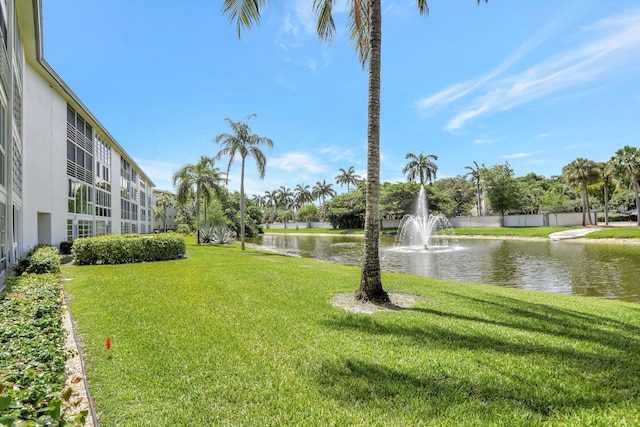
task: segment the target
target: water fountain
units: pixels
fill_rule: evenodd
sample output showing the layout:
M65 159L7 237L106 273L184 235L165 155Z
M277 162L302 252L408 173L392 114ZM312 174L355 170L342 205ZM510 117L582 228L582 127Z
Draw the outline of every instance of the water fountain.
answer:
M398 245L423 248L429 250L439 249L444 247L448 248L457 243L448 236L453 234L453 228L447 218L442 214L433 215L429 213L428 201L424 187L421 187L417 198L414 204L414 210L415 214L408 214L404 216L399 226L396 241ZM440 236L448 238L440 238Z

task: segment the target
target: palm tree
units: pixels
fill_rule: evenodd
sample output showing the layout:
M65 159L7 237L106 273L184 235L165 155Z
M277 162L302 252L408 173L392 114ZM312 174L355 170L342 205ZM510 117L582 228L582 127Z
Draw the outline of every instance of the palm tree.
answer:
M326 201L326 197L335 197L337 192L333 189L333 185L331 183L327 183L325 179L321 183L319 180L313 188L313 193L314 199L318 200L322 200L323 205Z
M156 206L160 207L162 210L163 227L163 231L166 232L166 216L167 208L171 207L174 201L173 197L170 193L166 192L162 192L157 196L156 201Z
M308 203L313 202L313 196L311 191L309 185L297 184L294 190L294 198L298 207L301 207Z
M254 204L259 207L265 207L266 203L265 202L265 197L260 195L253 195L251 199Z
M354 166L350 166L348 170L341 168L339 168L340 174L335 177L336 183L340 185L347 185L347 192L350 192L350 184L356 185L358 181L362 178L355 173Z
M200 245L200 200L204 193L208 194L210 190L219 188L219 184L225 180L222 176L218 169L214 167L214 159L206 156L201 156L200 161L195 165L187 164L182 166L172 177L173 184L177 190L177 201L181 204L185 204L190 190L195 186L196 196L196 215L197 241Z
M294 199L293 200L294 194L291 189L284 186L280 186L276 191L277 206L279 206L288 211L292 206Z
M640 176L640 149L633 147L627 145L617 151L611 160L615 169L616 175L620 178L630 177L634 189L636 204L637 225L640 226L640 199L638 179Z
M270 215L270 221L273 220L274 215L275 217L275 212L277 208L277 190L271 191L266 190L265 193L264 200L265 198L265 206L268 206L273 208L273 209Z
M408 164L403 168L402 173L407 175L408 181L413 181L419 176L421 186L425 185L425 181L431 183L436 179L437 165L433 162L438 160L438 156L430 154L425 156L423 153L416 155L412 153L408 153L405 157L406 160L410 160Z
M244 184L244 178L246 158L251 156L255 159L260 178L263 179L265 175L266 165L266 158L263 152L261 151L260 146L265 145L271 148L274 144L272 140L266 137L262 137L251 133L250 127L244 122L235 122L228 118L225 119L231 127L233 132L232 134L223 133L216 136L215 143L219 143L222 147L215 157L217 159L224 157L229 157L229 161L227 169L227 176L236 154L241 157L240 203L241 228L240 232L241 238L241 250L245 251L245 207ZM246 117L247 121L257 115L253 114Z
M578 158L562 168L562 171L565 178L569 184L579 184L582 191L582 199L583 205L582 209L583 213L582 225L586 226L586 217L588 216L590 225L593 225L593 223L589 208L589 203L587 185L598 180L600 173L598 166L594 161L583 158Z
M359 55L360 64L364 69L368 64L368 110L366 199L364 256L360 284L355 297L362 301L370 301L381 304L391 301L382 287L379 254L379 235L380 228L379 219L380 197L380 104L382 20L381 13L381 0L351 0L350 5L349 23L351 38ZM242 28L249 28L260 21L261 10L268 3L264 0L224 0L223 11L229 15L231 20L235 20L239 37ZM321 39L331 41L335 32L335 26L332 14L334 0L314 0L314 12L317 18L317 33ZM427 0L417 0L418 9L423 16L428 13Z
M465 166L465 169L468 169L470 171L464 176L470 176L475 185L476 189L477 199L477 215L482 217L482 212L481 195L482 191L481 182L481 178L480 174L481 168L476 161L473 161L475 168L471 166Z
M613 158L609 161L600 163L598 166L600 171L600 178L602 179L604 194L604 209L605 225L609 225L609 187L612 181L614 173L614 169Z

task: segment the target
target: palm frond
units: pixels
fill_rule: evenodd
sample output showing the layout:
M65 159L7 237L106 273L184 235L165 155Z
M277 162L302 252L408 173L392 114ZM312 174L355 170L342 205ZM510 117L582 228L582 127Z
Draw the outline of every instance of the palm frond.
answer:
M241 31L244 29L248 30L254 25L259 24L261 17L261 11L267 3L267 0L225 0L223 4L223 13L228 15L231 22L236 22L236 27L239 38L241 35Z

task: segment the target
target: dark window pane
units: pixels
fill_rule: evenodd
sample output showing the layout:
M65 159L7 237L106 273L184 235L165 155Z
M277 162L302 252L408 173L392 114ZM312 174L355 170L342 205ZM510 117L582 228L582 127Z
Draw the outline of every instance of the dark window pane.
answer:
M67 142L67 159L73 162L76 162L76 148L74 144L68 141Z
M67 112L67 119L68 123L69 123L75 127L76 123L76 119L75 121L76 116L74 110L70 107L68 105Z

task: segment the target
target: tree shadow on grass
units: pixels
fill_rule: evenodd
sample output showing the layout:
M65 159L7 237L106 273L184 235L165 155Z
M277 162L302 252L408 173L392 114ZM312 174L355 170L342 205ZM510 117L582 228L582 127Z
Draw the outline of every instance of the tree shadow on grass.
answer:
M354 315L336 316L327 321L327 325L366 340L367 336L382 337L406 360L408 353L416 365L402 368L349 358L324 363L320 370L329 373L328 379L317 379L332 397L347 400L374 398L383 401L390 398L403 400L412 395L435 400L445 405L467 404L469 399L486 404L500 402L506 408L529 411L544 419L555 411L598 410L605 407L637 407L640 402L640 385L637 379L640 372L640 327L602 314L588 314L574 310L498 296L488 296L484 299L452 294L463 302L464 310L454 307L450 310L428 307L416 307L409 310L419 315L398 321L391 316L374 318ZM468 360L451 364L445 373L427 369L432 354L468 355ZM491 375L485 375L485 369L491 370Z

